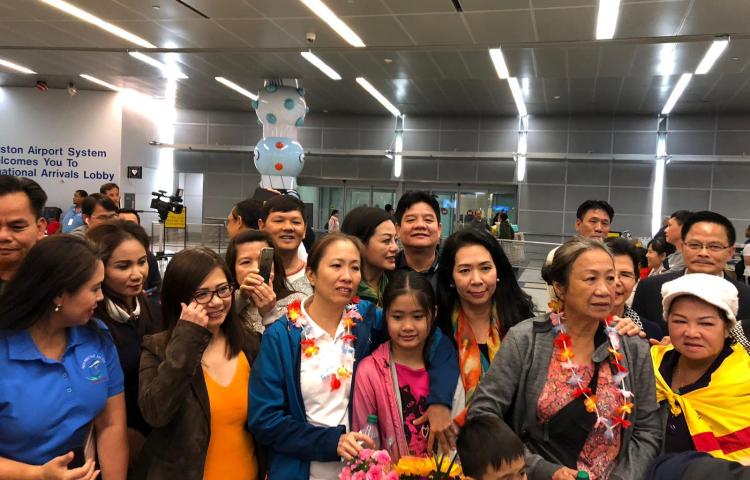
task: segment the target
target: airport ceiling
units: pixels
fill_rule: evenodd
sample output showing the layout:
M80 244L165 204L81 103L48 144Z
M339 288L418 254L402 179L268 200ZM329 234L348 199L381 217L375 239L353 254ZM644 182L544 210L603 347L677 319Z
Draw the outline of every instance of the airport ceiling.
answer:
M501 46L511 75L518 78L529 114L538 115L599 114L658 114L683 73L693 72L716 36L731 35L729 46L708 74L694 76L675 109L674 113L750 112L750 0L622 0L614 39L594 41L598 0L323 0L361 38L367 47L353 48L299 0L67 0L74 5L158 46L151 52L52 7L41 0L0 0L0 58L26 66L38 74L25 75L0 67L0 86L34 86L37 80L45 80L51 88L64 88L72 80L81 89L105 89L79 77L84 72L117 86L163 97L166 83L159 70L126 54L134 49L165 62L170 51L188 78L178 82L177 105L183 108L249 111L249 100L213 80L220 75L256 92L267 79L298 79L312 111L386 115L387 111L355 82L355 77L364 77L407 115L514 115L518 112L506 80L499 80L487 49ZM331 80L299 54L309 48L343 77L340 81ZM306 39L310 32L317 37L312 46Z

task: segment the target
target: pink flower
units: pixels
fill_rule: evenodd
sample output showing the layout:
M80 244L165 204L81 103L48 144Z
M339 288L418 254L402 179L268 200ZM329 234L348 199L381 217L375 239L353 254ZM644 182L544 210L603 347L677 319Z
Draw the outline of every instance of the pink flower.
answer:
M391 471L385 476L385 480L399 480L399 476L395 471Z
M339 480L351 480L352 476L352 475L351 471L349 467L344 467L338 477Z
M351 478L351 480L367 480L366 475L365 473L361 471L356 471L358 472L354 472Z
M373 453L373 459L380 465L391 465L391 458L387 451L383 450L378 450Z
M364 460L369 460L373 453L374 452L370 449L365 448L360 451L358 455L359 459Z
M382 480L383 472L382 467L378 465L372 465L366 474L366 480Z

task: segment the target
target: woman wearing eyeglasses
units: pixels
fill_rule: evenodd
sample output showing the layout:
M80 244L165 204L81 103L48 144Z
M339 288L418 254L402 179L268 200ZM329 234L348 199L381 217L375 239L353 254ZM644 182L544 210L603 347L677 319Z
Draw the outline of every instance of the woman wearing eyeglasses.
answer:
M233 287L229 270L224 261L210 249L200 247L185 250L175 255L167 267L162 285L161 295L163 316L169 326L168 331L144 338L140 369L139 404L144 417L153 429L148 437L136 469L136 478L153 480L178 478L188 480L238 478L253 480L260 477L253 437L246 431L248 388L251 366L259 348L258 335L247 331L233 312Z

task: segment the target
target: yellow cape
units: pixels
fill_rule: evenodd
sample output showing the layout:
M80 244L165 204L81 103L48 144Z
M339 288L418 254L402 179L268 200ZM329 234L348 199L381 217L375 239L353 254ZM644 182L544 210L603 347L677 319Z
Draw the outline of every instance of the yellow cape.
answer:
M750 357L740 345L733 345L733 351L712 374L709 385L681 395L673 392L660 373L659 368L666 353L675 347L653 346L651 352L655 372L657 398L659 402L667 401L673 415L683 414L697 451L703 451L715 457L736 461L750 460Z

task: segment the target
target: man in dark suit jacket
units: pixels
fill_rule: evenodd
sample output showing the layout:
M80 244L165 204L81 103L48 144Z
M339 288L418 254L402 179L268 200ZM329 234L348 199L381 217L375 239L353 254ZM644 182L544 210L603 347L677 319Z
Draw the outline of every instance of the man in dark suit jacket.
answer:
M736 233L732 224L725 216L709 211L702 211L694 214L684 223L682 231L683 248L686 270L670 272L645 279L638 284L632 307L639 315L659 323L666 336L667 328L662 312L661 288L663 284L686 274L701 273L716 275L723 275L726 264L732 258ZM750 286L729 278L725 278L736 286L739 296L739 308L737 319L742 325L747 337L750 333Z

